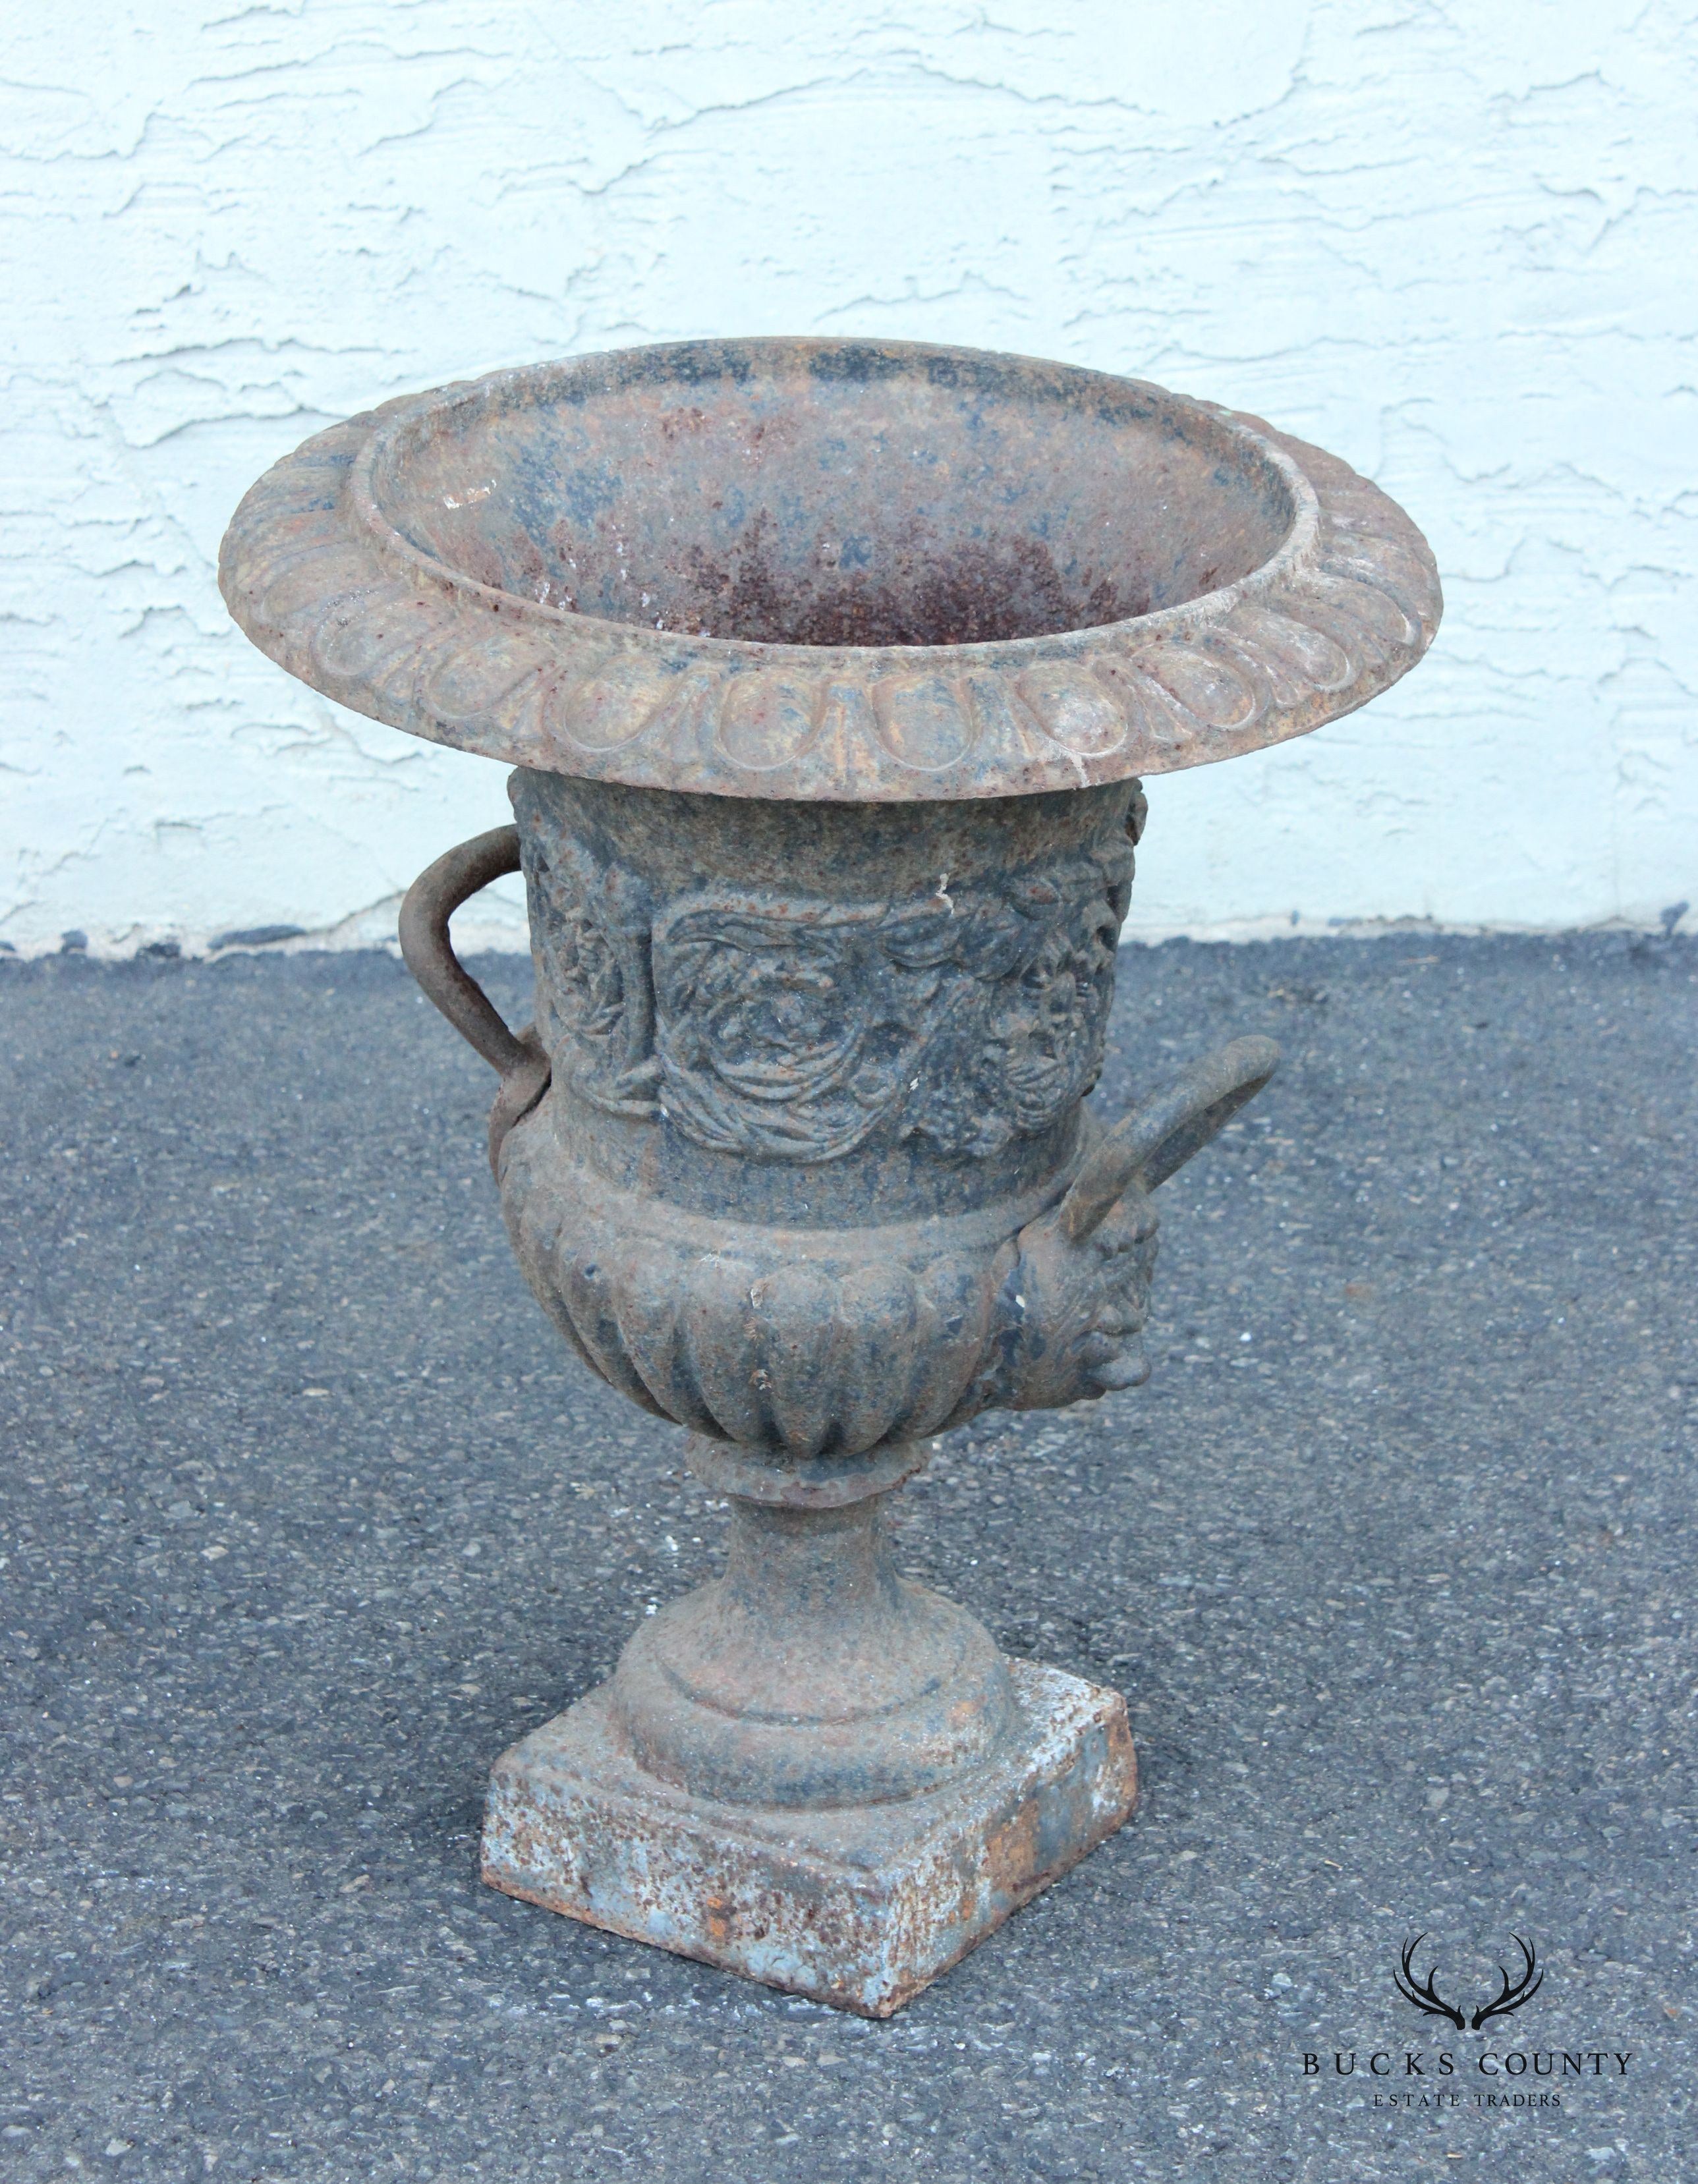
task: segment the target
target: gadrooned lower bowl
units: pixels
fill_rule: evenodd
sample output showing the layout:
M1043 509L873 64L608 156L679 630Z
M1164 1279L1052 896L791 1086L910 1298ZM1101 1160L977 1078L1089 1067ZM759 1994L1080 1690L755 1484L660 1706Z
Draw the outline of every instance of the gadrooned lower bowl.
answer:
M1062 1195L1073 1167L1022 1198L951 1217L855 1229L768 1226L694 1215L649 1195L622 1190L561 1156L551 1096L504 1140L499 1181L510 1238L529 1284L568 1342L593 1370L643 1407L706 1435L804 1462L825 1455L852 1457L880 1445L935 1434L1004 1399L998 1296L1018 1259L1017 1233Z

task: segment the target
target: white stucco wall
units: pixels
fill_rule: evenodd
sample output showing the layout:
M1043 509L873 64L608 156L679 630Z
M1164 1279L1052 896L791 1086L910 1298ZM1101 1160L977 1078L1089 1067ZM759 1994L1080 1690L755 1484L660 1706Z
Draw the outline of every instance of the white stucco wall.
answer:
M5 239L1 939L34 950L79 928L102 948L283 923L348 939L384 930L398 890L442 846L505 815L501 769L419 744L323 703L257 655L226 621L213 578L220 528L250 478L312 429L387 395L525 359L707 332L817 331L944 338L1123 369L1258 411L1339 451L1403 500L1435 545L1449 616L1429 661L1372 710L1277 752L1156 782L1133 930L1246 933L1373 918L1537 927L1646 921L1698 890L1697 10L1673 0L73 0L8 12L0 37L0 213Z

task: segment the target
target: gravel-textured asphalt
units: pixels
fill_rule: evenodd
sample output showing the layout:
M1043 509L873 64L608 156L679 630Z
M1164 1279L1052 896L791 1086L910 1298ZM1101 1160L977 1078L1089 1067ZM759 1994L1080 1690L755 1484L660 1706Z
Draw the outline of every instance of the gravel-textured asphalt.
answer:
M713 1568L720 1520L680 1463L680 1445L573 1365L521 1285L482 1160L486 1072L381 956L0 965L4 1219L3 1656L7 1690L0 2178L447 2180L1164 2179L1678 2181L1694 2177L1693 1416L1698 947L1682 942L1410 937L1125 951L1108 1103L1232 1032L1272 1030L1289 1061L1249 1117L1165 1190L1150 1386L1067 1414L987 1418L949 1441L903 1499L905 1563L971 1606L1005 1645L1127 1691L1144 1765L1144 1802L1124 1832L890 2024L868 2025L605 1936L480 1887L473 1853L483 1771L504 1745L603 1674L634 1618ZM1523 1934L1546 1971L1521 2012L1460 2034L1398 1999L1390 1976L1404 1940L1446 1997L1482 2002ZM517 1006L524 972L509 960L488 976Z

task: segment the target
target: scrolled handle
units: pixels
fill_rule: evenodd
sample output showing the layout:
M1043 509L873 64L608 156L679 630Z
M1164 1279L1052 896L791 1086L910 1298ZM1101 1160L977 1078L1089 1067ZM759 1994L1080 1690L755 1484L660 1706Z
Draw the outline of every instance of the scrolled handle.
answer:
M1100 1225L1135 1180L1152 1191L1192 1157L1270 1080L1281 1058L1278 1045L1264 1036L1240 1037L1183 1072L1177 1078L1112 1127L1088 1157L1056 1212L1057 1225L1068 1241L1081 1242Z
M445 853L426 869L408 890L398 915L398 936L404 960L427 997L500 1077L502 1084L489 1118L490 1158L493 1169L507 1132L540 1100L549 1083L550 1066L531 1028L515 1034L454 952L448 928L455 909L497 878L521 869L518 829L511 824L490 830Z

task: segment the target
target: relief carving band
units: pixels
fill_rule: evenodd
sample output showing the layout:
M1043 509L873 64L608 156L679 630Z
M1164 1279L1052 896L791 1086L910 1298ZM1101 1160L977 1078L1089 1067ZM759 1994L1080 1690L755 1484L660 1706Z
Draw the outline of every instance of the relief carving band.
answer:
M1041 872L953 888L941 873L932 892L901 903L840 904L814 896L710 888L685 896L649 924L647 889L615 865L598 872L580 846L565 843L551 861L532 850L528 871L546 988L544 1034L554 1051L564 1033L577 1047L571 1078L580 1095L615 1112L663 1116L697 1145L765 1160L831 1161L854 1151L876 1136L925 1138L947 1154L980 1158L1064 1120L1096 1082L1112 988L1115 944L1129 896L1130 844L1059 861Z
M534 950L538 964L537 1007L543 1038L551 1053L560 1054L568 1038L577 1048L571 1078L581 1095L609 1112L649 1118L660 1112L653 1092L659 1068L653 1052L653 1001L649 957L650 906L646 887L617 866L602 872L578 845L563 837L545 850L533 838L527 845L525 868Z

